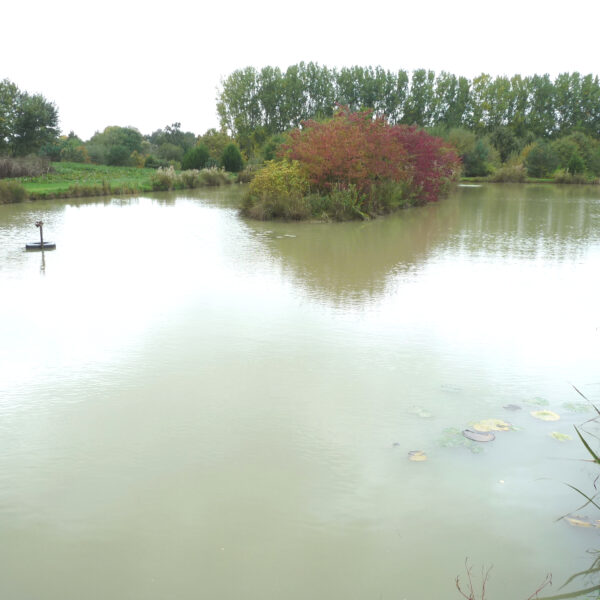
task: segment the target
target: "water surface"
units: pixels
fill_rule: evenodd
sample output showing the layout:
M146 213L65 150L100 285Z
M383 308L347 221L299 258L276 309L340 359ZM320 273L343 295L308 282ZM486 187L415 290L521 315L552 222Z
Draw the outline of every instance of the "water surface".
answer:
M475 568L494 565L488 589L489 598L527 598L550 571L558 583L592 562L585 550L598 547L597 533L554 520L582 503L564 481L591 492L595 475L578 441L558 443L550 432L574 434L573 426L593 416L564 403L582 402L571 384L600 404L600 190L593 187L503 185L459 188L451 199L366 223L325 224L261 223L243 220L236 211L239 188L162 194L130 199L54 201L0 207L0 597L19 600L247 598L410 599L459 597L453 585L468 556ZM491 444L467 447L449 431L492 416L510 421L517 429L503 433ZM36 239L38 218L58 250L41 254L23 252L24 243ZM539 402L562 416L556 424L538 421L530 415ZM409 462L406 453L419 448L428 454L427 462ZM513 414L502 407L510 402L523 407Z

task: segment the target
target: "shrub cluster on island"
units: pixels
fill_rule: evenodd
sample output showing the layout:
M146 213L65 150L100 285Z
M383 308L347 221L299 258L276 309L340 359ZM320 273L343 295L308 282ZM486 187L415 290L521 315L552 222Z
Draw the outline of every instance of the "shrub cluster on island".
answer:
M384 117L374 117L371 111L351 112L347 107L340 107L332 118L324 121L306 121L303 126L290 132L287 142L281 146L278 160L269 161L252 180L242 206L242 214L259 219L310 219L339 220L364 219L391 212L397 209L436 200L448 191L453 182L457 181L460 171L460 161L455 151L441 139L413 126L390 125Z

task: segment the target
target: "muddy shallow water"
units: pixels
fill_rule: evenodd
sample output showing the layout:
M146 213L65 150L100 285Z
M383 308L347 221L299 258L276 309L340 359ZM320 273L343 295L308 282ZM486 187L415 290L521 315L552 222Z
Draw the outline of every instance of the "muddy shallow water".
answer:
M0 596L13 599L265 599L459 598L453 583L468 556L475 571L493 564L488 590L489 598L527 598L550 571L558 584L592 562L586 550L598 547L597 530L572 527L556 519L582 503L564 481L591 492L597 471L582 461L586 452L577 440L558 441L552 432L575 436L573 426L593 416L571 384L600 404L600 188L504 185L460 188L444 202L365 223L325 224L257 223L238 217L238 188L165 194L129 199L39 202L0 208ZM459 433L480 420L496 418L514 425L487 444L467 440ZM37 239L36 219L58 249L42 254L23 252L24 243ZM542 421L529 414L539 409L558 413L559 421ZM413 450L425 451L426 461L407 460Z

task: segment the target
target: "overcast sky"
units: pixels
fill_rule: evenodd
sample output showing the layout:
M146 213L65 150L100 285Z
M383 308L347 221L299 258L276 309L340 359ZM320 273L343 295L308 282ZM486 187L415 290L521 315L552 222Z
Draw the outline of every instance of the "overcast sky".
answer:
M480 0L368 2L287 1L209 2L114 0L91 2L68 0L6 0L0 10L0 79L8 78L25 91L42 94L58 106L62 132L73 130L84 140L108 125L135 126L144 134L179 120L183 129L199 133L217 125L216 98L219 82L238 67L276 65L283 69L302 60L329 66L378 65L391 70L424 68L472 77L484 72L494 75L548 73L553 77L564 71L600 74L600 46L598 38L599 0L558 2L553 0L509 0L491 3Z

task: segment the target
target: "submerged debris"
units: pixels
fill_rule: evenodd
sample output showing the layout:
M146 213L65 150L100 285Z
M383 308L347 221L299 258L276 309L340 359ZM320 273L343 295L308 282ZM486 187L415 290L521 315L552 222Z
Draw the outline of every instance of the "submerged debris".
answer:
M412 461L419 462L428 460L427 459L427 457L424 451L418 450L408 451L408 459Z
M477 454L482 452L485 450L481 445L473 443L470 439L466 439L463 435L460 429L451 427L453 428L447 428L443 430L443 434L438 443L443 447L451 448L458 447L464 447L469 449L473 453Z
M503 408L507 410L514 411L521 410L521 406L514 404L508 404L503 406Z
M474 431L470 429L465 429L467 430L463 430L462 435L467 438L474 441L481 442L489 442L495 440L495 434L490 431Z
M549 435L558 441L561 442L572 440L572 438L570 435L557 432L553 432L549 434Z
M600 528L600 521L595 521L588 518L582 517L565 517L566 521L573 526L589 528Z

